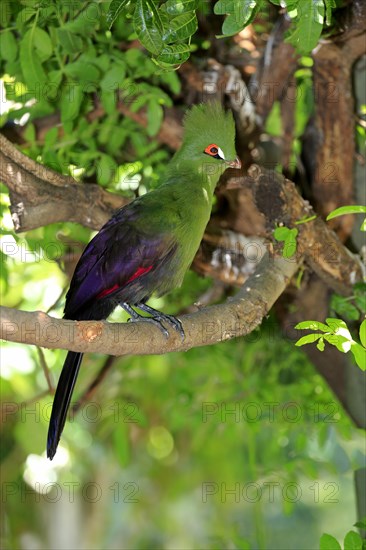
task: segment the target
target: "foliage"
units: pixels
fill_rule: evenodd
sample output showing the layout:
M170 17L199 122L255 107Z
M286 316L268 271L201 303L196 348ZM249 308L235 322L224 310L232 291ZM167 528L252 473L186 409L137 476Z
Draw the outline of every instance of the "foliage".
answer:
M277 241L284 242L282 253L283 258L289 258L293 257L296 252L297 246L297 240L298 230L295 228L290 229L290 228L283 226L277 227L274 231L274 237Z
M348 214L355 214L366 213L366 206L360 205L348 205L350 206L346 206L340 207L334 210L328 215L326 219L330 220L336 217ZM366 217L362 224L360 230L362 231L366 231Z
M282 256L289 259L293 257L297 250L297 246L298 228L293 228L291 229L285 226L281 225L276 227L273 233L274 239L279 242L283 242ZM295 225L300 225L304 223L307 223L317 218L314 214L313 216L309 216L295 222Z
M333 524L336 537L350 525L354 506L352 471L363 463L363 440L319 374L291 340L284 338L272 314L259 330L243 339L162 357L116 359L108 376L91 399L67 424L59 453L52 464L44 458L45 439L52 397L41 368L38 349L7 343L2 351L2 470L8 547L61 547L67 536L78 533L77 541L82 547L133 548L245 548L296 547L300 540L314 548L326 524ZM181 83L174 69L195 50L199 64L202 40L195 31L199 19L208 12L207 4L190 0L173 1L49 2L30 0L15 2L4 0L1 11L1 68L10 108L1 115L1 125L9 127L21 121L24 153L60 172L73 175L83 185L96 181L107 189L133 197L157 185L172 152L157 141L165 107L182 103ZM65 294L75 261L92 234L88 229L69 223L54 224L19 235L13 233L7 189L0 187L1 242L2 246L0 280L4 306L49 311L60 318ZM293 159L295 167L302 134L313 109L311 58L303 55L295 75L299 92L296 96ZM333 2L312 2L315 22L299 13L305 3L292 1L290 39L304 49L313 47L321 30L319 17L323 14L329 25ZM192 306L213 284L190 271L181 288L151 304L173 314ZM215 12L225 17L222 33L227 36L236 24L239 30L269 10L270 2L216 2ZM87 355L75 393L81 395L105 362L104 356ZM355 289L352 300L333 299L337 315L355 315L361 304L361 288ZM43 353L53 381L57 380L65 353L46 349ZM134 113L145 107L148 121L146 129L121 113L120 103ZM281 135L279 108L277 104L265 128L272 135ZM99 501L84 491L91 483L102 492ZM124 321L127 317L116 309L110 321ZM40 135L39 120L53 121ZM212 492L205 503L203 492L209 482ZM293 249L297 230L288 229ZM65 547L75 547L75 536L64 543ZM239 497L228 492L239 485Z
M332 318L327 318L326 324L316 321L304 321L297 324L294 329L318 330L322 333L316 333L308 334L300 338L296 343L297 347L307 344L317 342L317 347L319 351L324 351L326 342L334 346L341 352L346 353L350 351L353 355L354 359L361 370L366 370L366 320L362 321L359 331L360 344L353 339L346 323L340 319Z
M2 72L4 76L7 99L15 103L2 118L2 124L27 117L28 123L25 135L28 142L27 154L62 173L71 172L74 177L92 178L110 190L134 191L139 181L145 185L147 168L150 182L156 180L168 157L167 152L158 147L158 143L150 138L155 136L160 128L164 106L172 106L172 97L179 92L180 84L175 73L157 75L155 64L139 50L132 48L121 51L118 46L122 41L131 42L132 28L122 19L114 24L113 35L109 32L105 15L107 8L106 3L77 1L69 3L49 3L29 2L25 4L11 2L3 12L5 29L1 32ZM42 116L50 116L59 112L63 130L57 125L47 131L42 145L36 142L33 121ZM148 119L147 131L143 134L138 124L120 114L116 106L119 98L134 111L146 106ZM137 158L142 160L136 169L131 161Z
M364 550L366 547L366 540L361 537L358 533L351 529L345 536L344 541L343 550ZM320 540L320 550L342 550L342 549L336 538L331 535L327 534L323 534ZM362 529L366 529L366 518L363 520L355 523L354 526Z
M112 0L106 17L111 27L118 17L129 16L133 19L135 33L142 44L152 55L155 62L163 68L182 63L190 57L190 39L197 29L197 19L196 12L202 9L202 0L184 0L177 2L173 0L157 3L152 0L138 0L134 2L129 2L125 0ZM301 54L307 54L315 47L325 26L329 26L331 22L332 12L336 7L336 0L292 0L286 3L286 8L292 24L288 37L288 41L293 44ZM240 32L253 21L256 15L270 4L283 7L282 3L278 0L218 0L214 6L214 14L219 15L226 15L222 28L222 37L228 37Z
M331 295L330 310L333 311L339 315L344 319L351 321L361 321L366 312L366 283L361 282L354 285L352 295L347 297L336 294Z

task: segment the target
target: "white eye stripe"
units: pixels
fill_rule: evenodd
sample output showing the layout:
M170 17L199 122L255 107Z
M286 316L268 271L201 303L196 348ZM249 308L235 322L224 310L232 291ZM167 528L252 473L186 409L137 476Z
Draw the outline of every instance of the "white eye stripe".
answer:
M218 147L218 154L224 161L225 159L225 157L223 152L220 147L219 149Z

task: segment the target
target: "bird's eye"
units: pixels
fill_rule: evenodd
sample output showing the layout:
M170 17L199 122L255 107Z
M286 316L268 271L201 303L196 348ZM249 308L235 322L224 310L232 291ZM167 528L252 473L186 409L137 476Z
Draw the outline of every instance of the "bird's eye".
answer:
M225 157L223 151L215 144L210 144L205 148L204 153L209 155L213 157L214 158L225 160Z

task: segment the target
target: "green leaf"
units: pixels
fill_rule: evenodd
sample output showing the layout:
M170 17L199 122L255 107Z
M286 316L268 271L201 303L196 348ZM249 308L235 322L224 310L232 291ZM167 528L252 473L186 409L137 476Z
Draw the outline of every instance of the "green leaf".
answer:
M126 73L125 68L122 64L114 64L105 74L103 78L100 83L101 90L110 91L114 91L123 85L125 78Z
M93 13L93 8L89 11L86 7L85 9L81 11L77 17L69 20L63 25L63 29L79 35L83 37L90 36L95 30L94 21L96 17L96 12ZM94 4L95 8L98 9L95 2L89 4L89 5Z
M358 309L346 298L337 294L333 294L331 298L330 306L335 312L341 316L351 320L358 320L360 315Z
M91 82L95 83L99 82L100 73L97 67L91 63L80 60L73 63L67 64L64 69L65 73L74 80L82 83L87 84Z
M164 42L172 42L180 40L184 40L192 36L196 31L198 26L197 19L195 12L194 11L185 13L176 17L169 22L169 28L167 33L163 36Z
M190 54L190 48L189 44L175 44L171 46L168 45L164 47L160 55L155 59L159 63L165 63L169 65L176 65L180 64L184 62L189 58Z
M309 330L320 330L326 333L330 331L329 326L317 321L313 321L311 320L309 321L304 321L297 324L294 328L300 330L306 329Z
M285 242L283 249L282 254L284 258L291 258L295 254L297 247L297 239L298 231L296 228L290 229L286 227L277 227L274 232L274 236L276 240Z
M161 82L170 88L171 92L174 94L178 94L181 90L181 82L178 77L176 72L174 71L170 71L168 72L163 72L160 76Z
M83 48L83 41L81 37L65 29L61 28L56 29L59 44L62 45L63 50L68 54L76 54L81 52Z
M116 95L114 91L107 91L102 89L101 92L100 96L101 102L106 112L106 113L111 115L115 113L116 111L115 106L116 108Z
M0 26L4 28L7 27L11 19L12 15L10 0L2 0L2 2L0 12Z
M33 143L34 143L36 139L36 131L33 123L29 123L25 126L24 135L25 138L28 142Z
M137 0L134 15L134 29L140 41L146 49L155 55L159 55L163 47L163 40L162 36L163 30L163 26L158 12L152 0Z
M286 241L282 252L282 256L285 258L289 259L293 257L296 252L297 248L297 244L296 240L290 240L290 239Z
M117 165L113 158L105 154L101 154L99 162L97 168L97 181L100 185L104 186L108 185L111 181L114 173L117 168Z
M58 140L59 136L59 128L57 127L51 127L46 133L44 137L44 142L45 148L49 148L54 146Z
M276 136L282 136L283 132L282 122L281 109L279 101L275 101L270 112L265 124L265 131L271 135Z
M8 61L14 61L17 56L17 52L18 48L16 39L15 39L14 35L10 30L6 30L6 31L0 34L0 49L2 58Z
M26 23L32 18L36 15L36 10L32 8L28 5L26 8L18 12L18 14L16 18L16 25L17 29L22 30L24 29L25 23Z
M336 0L323 0L325 1L326 13L326 25L330 26L331 24L331 22L332 10L337 7Z
M353 525L358 528L361 529L366 529L366 517L364 518L363 518L359 521L355 522Z
M25 34L20 44L20 62L25 82L31 92L42 87L48 81L40 59L34 47L33 40L33 29L29 29Z
M344 550L362 550L363 546L363 543L362 539L359 534L352 530L346 534L344 541Z
M366 314L366 284L364 283L359 283L354 286L354 293L353 300L355 304L362 314ZM358 288L356 287L360 285ZM362 289L361 291L358 289Z
M296 225L298 225L302 224L307 223L316 219L318 217L315 215L311 215L313 216L307 216L295 222ZM301 132L300 132L301 134L303 133ZM303 94L298 94L301 95Z
M332 536L326 533L321 536L320 541L320 547L319 545L320 550L341 550L341 547L337 540Z
M220 15L228 14L223 24L222 29L223 36L229 36L239 32L252 21L260 7L262 0L219 0L214 7L214 13Z
M147 110L148 118L147 132L150 137L155 136L159 130L163 119L163 109L161 105L157 103L156 99L153 99L148 102Z
M54 71L49 71L47 76L48 80L47 85L44 90L44 98L48 101L52 101L57 99L59 95L59 91L60 86L63 76L62 72L59 69Z
M196 0L168 0L165 4L165 8L167 12L171 15L178 15L196 10L199 2Z
M318 350L322 352L324 351L325 347L324 337L321 337L318 342L316 347L317 347Z
M360 205L350 205L346 206L340 207L336 209L329 214L326 219L327 221L339 216L341 216L347 214L359 214L366 213L366 206ZM360 230L362 231L366 231L366 218L362 223Z
M294 45L298 52L304 54L310 53L317 44L319 40L323 27L324 21L324 5L323 0L303 0L300 2L296 3L296 15L293 21L287 41ZM288 12L291 18L292 12L291 8L287 2Z
M347 325L343 320L335 318L328 318L327 317L326 322L333 333L340 329L344 329L348 331L348 329Z
M358 366L359 366L361 370L365 371L366 369L366 349L356 342L353 342L350 349Z
M275 227L277 228L274 230L274 238L278 241L286 241L289 235L290 231L291 230L287 227L283 226L279 227Z
M64 84L61 93L60 107L61 109L61 120L63 124L70 122L76 118L79 114L81 105L83 98L83 92L82 87L80 83L72 83L68 82Z
M366 213L366 206L360 205L348 205L350 206L346 206L340 207L334 210L328 215L326 219L327 221L339 216L341 216L347 214L353 214Z
M323 336L320 334L315 333L313 334L309 334L302 337L294 344L299 347L300 347L307 344L314 343Z
M336 334L326 334L325 333L324 338L327 342L336 347L339 351L343 353L347 353L349 351L350 345L350 338L342 335ZM345 347L344 344L348 344Z
M361 324L359 331L359 335L360 339L362 345L366 348L366 318Z
M129 3L129 0L113 0L111 3L106 16L108 24L110 29L111 27L118 16L122 11L125 6Z
M33 43L35 47L41 61L42 62L50 58L53 52L53 48L51 39L47 32L42 29L38 27L32 28L33 36Z

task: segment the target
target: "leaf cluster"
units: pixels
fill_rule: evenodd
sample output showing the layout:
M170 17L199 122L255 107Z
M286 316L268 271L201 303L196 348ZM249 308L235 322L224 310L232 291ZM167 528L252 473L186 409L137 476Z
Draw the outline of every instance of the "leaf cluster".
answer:
M135 32L138 39L151 54L154 61L160 66L166 68L181 64L189 58L191 50L190 45L191 39L198 27L197 18L197 12L204 10L204 3L200 0L168 0L164 2L157 2L153 0L112 0L107 15L107 19L111 27L118 17L132 17ZM285 5L292 23L287 39L302 54L308 54L317 44L324 27L331 25L332 11L337 7L336 0L288 0ZM218 0L214 6L214 14L222 16L226 16L222 25L222 34L218 38L228 37L239 33L253 21L257 15L272 5L284 8L284 3L279 0Z
M326 342L336 347L340 352L345 353L351 351L355 361L361 370L366 370L366 320L362 321L359 331L359 336L361 344L355 341L352 337L347 325L343 320L335 318L326 318L326 324L316 321L304 321L297 324L294 329L305 330L318 330L322 332L305 335L298 340L295 345L300 346L311 343L317 342L317 347L319 351L324 351Z
M359 535L356 531L350 529L344 537L343 550L364 550L366 546L366 540ZM342 548L338 541L334 536L324 533L321 538L319 548L321 550L342 550ZM360 529L366 530L366 517L364 519L355 523L354 526Z
M27 142L24 149L31 157L62 173L71 173L76 179L89 178L112 190L119 189L126 192L134 191L144 177L154 182L158 176L154 171L163 169L168 155L153 138L159 130L163 116L163 107L172 105L171 96L179 93L180 83L175 73L157 74L156 66L140 49L130 47L133 41L132 22L121 21L113 26L113 34L109 31L106 18L107 4L98 2L44 3L29 0L23 3L9 2L7 8L1 11L3 28L1 34L1 72L9 105L0 120L2 126L13 122L28 123L23 135ZM119 101L135 112L145 106L148 124L145 132L135 121L122 116L118 109ZM39 118L55 116L56 123L47 129L39 143L35 124ZM137 169L131 165L135 158L142 158L142 163ZM62 127L57 123L59 117Z

